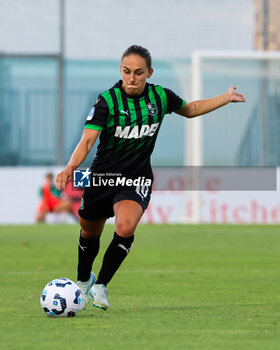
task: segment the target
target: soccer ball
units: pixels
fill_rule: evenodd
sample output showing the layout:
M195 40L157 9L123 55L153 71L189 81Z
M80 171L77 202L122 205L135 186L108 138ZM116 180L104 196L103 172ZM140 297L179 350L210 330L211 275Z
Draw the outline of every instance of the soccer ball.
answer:
M60 278L52 281L47 284L44 288L41 295L40 300L43 310L48 316L53 317L73 317L79 312L82 307L82 300L81 291L77 284L69 279L65 278Z

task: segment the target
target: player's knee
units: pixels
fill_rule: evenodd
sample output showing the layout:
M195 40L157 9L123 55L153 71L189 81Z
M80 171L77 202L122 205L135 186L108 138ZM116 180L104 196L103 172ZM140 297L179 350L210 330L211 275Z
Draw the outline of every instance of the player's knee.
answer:
M135 225L129 220L124 221L116 222L116 230L117 234L121 237L128 238L134 235L135 229Z
M106 220L104 219L91 222L88 221L81 218L80 219L80 225L82 229L81 232L81 236L86 239L92 239L101 236L105 222Z
M81 236L85 239L89 239L96 238L96 232L89 230L82 229L81 232Z

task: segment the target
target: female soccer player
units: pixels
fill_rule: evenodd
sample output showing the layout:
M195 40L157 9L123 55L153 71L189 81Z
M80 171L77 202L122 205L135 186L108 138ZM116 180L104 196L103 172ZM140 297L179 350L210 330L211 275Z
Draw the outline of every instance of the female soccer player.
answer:
M150 159L163 117L167 113L174 112L188 118L192 118L212 111L231 102L245 102L244 97L235 91L237 87L230 87L226 93L210 99L188 103L171 91L161 86L147 83L147 79L151 77L153 73L151 56L148 50L140 46L134 45L126 50L122 56L120 69L122 80L118 82L110 89L101 94L88 115L82 137L65 169L57 175L57 190L63 190L65 186L72 178L73 170L80 166L87 156L100 133L100 141L95 159L92 164L91 171L96 174L103 174L111 176L117 174L126 179L152 179L152 173ZM81 229L79 241L78 270L78 283L82 292L84 309L88 302L88 294L92 297L94 306L106 310L109 306L107 285L129 252L134 239L134 234L137 225L149 203L151 192L151 185L136 186L124 187L121 181L118 186L111 188L98 187L94 186L85 189L79 213ZM99 251L100 238L107 218L115 216L115 232L113 238L104 255L102 266L97 279L91 271L93 263Z

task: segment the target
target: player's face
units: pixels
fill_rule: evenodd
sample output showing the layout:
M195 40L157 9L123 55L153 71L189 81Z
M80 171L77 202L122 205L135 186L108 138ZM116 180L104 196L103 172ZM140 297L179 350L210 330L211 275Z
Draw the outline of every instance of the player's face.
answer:
M51 175L47 175L46 177L46 181L49 185L49 186L53 185L53 176Z
M122 61L120 69L122 76L123 85L122 86L126 93L130 95L140 95L144 91L146 80L152 76L153 69L148 69L145 59L140 56L136 54L131 54L131 55L124 57Z

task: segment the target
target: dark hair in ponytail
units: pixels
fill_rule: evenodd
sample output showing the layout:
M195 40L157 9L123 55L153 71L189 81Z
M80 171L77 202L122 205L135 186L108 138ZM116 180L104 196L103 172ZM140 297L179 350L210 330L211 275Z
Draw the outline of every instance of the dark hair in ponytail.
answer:
M134 54L138 55L144 59L145 59L146 63L147 66L149 70L152 68L152 58L150 52L145 48L141 46L137 45L133 45L131 46L124 51L126 52L123 53L121 61L125 58L124 57Z

